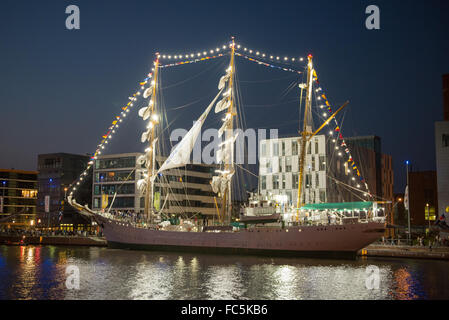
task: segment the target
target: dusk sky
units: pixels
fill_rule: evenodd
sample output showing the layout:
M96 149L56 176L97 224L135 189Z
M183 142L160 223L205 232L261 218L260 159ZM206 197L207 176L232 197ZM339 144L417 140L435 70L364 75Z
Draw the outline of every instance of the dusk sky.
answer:
M434 122L443 120L441 75L449 72L449 1L362 1L358 0L268 1L8 1L1 2L0 19L0 168L37 170L37 154L60 152L84 154L93 153L114 117L149 71L155 52L174 54L205 51L226 44L232 35L243 46L282 56L298 57L313 54L320 82L331 103L337 105L350 100L344 116L343 135L376 135L381 137L383 153L392 154L395 173L395 192L402 192L405 184L405 160L411 160L414 170L435 170ZM236 57L247 127L279 128L281 134L295 134L298 125L290 121L298 118L298 104L289 102L298 97L299 91L281 95L295 78L294 74L270 70ZM200 103L176 111L178 126L188 128L215 94L219 76L223 74L228 58L182 67L168 68L161 73L166 107L171 110L202 98ZM139 142L141 119L137 117L135 108L128 123L122 127L110 152L127 152L143 151L144 146ZM367 30L365 26L365 8L372 3L380 8L380 30ZM65 9L70 3L80 7L80 30L67 30ZM278 103L275 107L261 110L254 105ZM187 84L179 82L192 78Z

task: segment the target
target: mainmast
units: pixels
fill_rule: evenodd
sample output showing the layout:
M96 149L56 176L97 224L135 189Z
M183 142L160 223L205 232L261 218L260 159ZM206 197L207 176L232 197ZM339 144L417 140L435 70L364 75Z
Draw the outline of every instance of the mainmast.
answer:
M154 72L152 84L152 95L149 104L151 111L151 115L148 124L147 128L151 130L151 132L148 136L149 146L146 150L146 166L147 172L146 183L147 187L145 195L145 209L144 213L148 223L150 224L153 223L153 201L154 185L155 163L156 162L155 155L155 126L159 121L158 115L154 112L156 108L156 92L158 80L159 53L156 53L156 58L154 62Z
M299 167L297 209L297 213L296 218L299 218L298 214L300 208L305 204L302 200L302 196L304 187L304 169L306 157L306 149L308 145L312 138L316 135L339 113L349 102L347 101L326 120L322 123L320 127L314 131L312 131L312 117L311 110L313 82L313 76L315 72L313 68L312 55L308 54L308 61L307 84L300 84L301 89L306 89L306 100L304 114L304 118L303 129L301 133L301 140L299 162ZM302 98L302 90L301 92L301 100Z
M234 66L235 50L235 40L232 36L231 49L230 65L228 70L230 75L229 78L230 103L225 116L230 118L226 127L225 141L229 143L225 143L224 150L225 157L224 158L224 177L227 178L227 184L225 192L223 193L222 204L222 215L224 224L229 224L231 219L232 196L231 191L232 180L231 177L234 173L234 143L233 145L234 135L233 118L236 116L234 99L234 76L235 70Z
M312 56L310 53L308 56L308 61L307 82L304 88L306 89L306 100L304 114L303 130L300 132L301 136L300 152L299 163L299 169L297 203L297 210L303 206L302 195L303 191L304 177L304 170L306 154L306 149L309 137L313 135L312 128L311 109L312 95L313 73L313 67Z

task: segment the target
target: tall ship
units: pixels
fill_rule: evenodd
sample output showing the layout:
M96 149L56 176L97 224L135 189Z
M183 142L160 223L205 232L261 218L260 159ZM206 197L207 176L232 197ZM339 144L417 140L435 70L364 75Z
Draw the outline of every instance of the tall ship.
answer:
M305 193L307 161L306 151L316 135L336 121L336 116L348 103L343 105L333 112L324 95L324 103L319 107L328 109L327 118L313 130L312 112L314 93L319 92L312 54L304 58L303 83L299 83L301 120L297 140L299 173L297 178L296 203L283 201L282 197L254 192L242 207L234 201L236 192L246 193L241 187L237 188L233 182L237 170L247 170L235 162L235 145L241 120L235 62L236 55L259 64L287 71L296 71L267 62L268 55L242 48L232 39L228 44L215 50L186 55L170 56L156 53L152 71L139 85L138 91L130 97L128 103L104 136L86 169L70 187L67 202L81 214L90 217L101 227L110 248L183 251L236 254L257 254L317 257L317 256L354 258L359 250L382 237L386 229L383 202L374 200L364 179L359 180L367 189L347 185L361 195L359 202L326 202L306 201ZM117 215L112 208L118 192L99 209L79 204L76 200L76 194L98 157L130 110L139 98L143 98L144 104L137 113L145 121L146 129L141 136L141 142L145 144L145 151L136 161L142 172L136 185L144 201L144 210L141 214ZM163 200L159 192L155 192L155 181L163 182L170 170L180 170L190 163L192 150L210 113L214 113L221 118L217 134L221 142L214 154L216 169L210 183L214 199L216 213L213 224L205 224L187 217L178 222L163 214L168 195ZM224 72L217 80L218 91L190 129L162 162L157 161L163 153L163 135L169 128L169 122L163 109L160 74L165 67L204 61L218 57L230 60ZM162 65L161 60L175 58L178 62ZM353 159L349 157L348 164L355 168ZM169 194L171 182L167 180L166 185ZM360 172L356 168L355 177L360 177ZM275 62L283 58L269 57ZM349 150L343 141L342 150Z

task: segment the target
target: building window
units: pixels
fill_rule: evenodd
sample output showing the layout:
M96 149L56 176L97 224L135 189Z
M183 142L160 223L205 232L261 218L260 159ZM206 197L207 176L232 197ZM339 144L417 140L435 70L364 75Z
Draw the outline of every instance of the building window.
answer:
M320 189L319 198L320 196L320 202L322 203L326 202L326 193L325 189Z
M266 173L272 173L271 165L271 161L267 159L266 162Z
M308 143L307 146L307 154L311 154L311 143Z
M267 144L263 143L261 145L261 156L264 157L266 156L266 145Z
M261 190L266 190L266 176L261 176Z
M285 156L285 143L283 140L281 143L281 155L284 156Z
M312 155L311 160L311 170L314 171L315 171L315 167L316 169L315 164L315 156Z
M292 140L292 155L298 155L298 141L294 140L293 142Z
M285 190L286 186L286 179L284 174L282 174L281 177L282 181L281 179L282 190Z
M318 187L319 187L320 183L319 178L319 174L320 173L316 172L315 186Z
M319 153L319 149L318 140L315 140L315 154L318 154Z
M273 156L278 156L279 154L279 147L278 142L274 142L273 145Z
M320 155L319 158L319 171L324 171L326 170L326 166L325 157L324 155Z
M273 189L279 189L279 177L278 175L274 175L272 176L273 180Z
M442 137L442 146L445 147L449 147L449 134L443 134Z
M306 176L305 183L307 188L310 187L311 187L311 174L306 174Z
M291 172L292 168L291 157L286 157L286 172Z
M298 173L294 173L292 179L293 179L292 183L293 187L293 189L298 189L298 185L299 181L298 182L299 176L299 174Z

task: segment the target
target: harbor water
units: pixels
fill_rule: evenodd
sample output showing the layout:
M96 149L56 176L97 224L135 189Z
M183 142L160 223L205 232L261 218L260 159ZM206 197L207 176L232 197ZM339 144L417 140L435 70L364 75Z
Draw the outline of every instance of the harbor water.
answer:
M189 299L200 300L241 299L283 300L318 299L406 300L419 299L449 299L448 261L386 258L359 258L355 261L340 260L260 257L250 256L223 256L183 253L136 251L112 249L100 247L26 246L12 246L0 245L0 299L154 299L158 300ZM78 273L70 273L75 269L79 271L79 287L70 287L70 278ZM378 272L378 283L366 281L374 267Z

